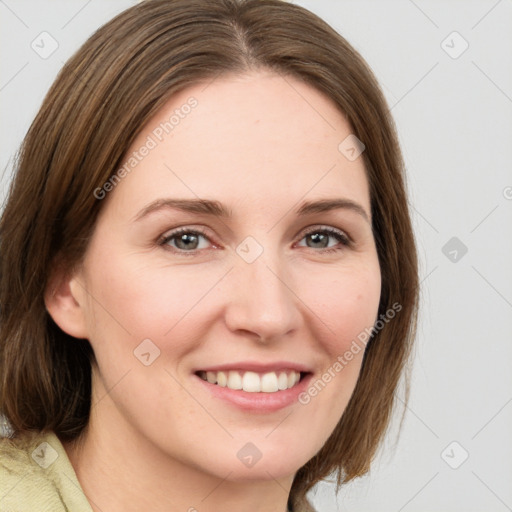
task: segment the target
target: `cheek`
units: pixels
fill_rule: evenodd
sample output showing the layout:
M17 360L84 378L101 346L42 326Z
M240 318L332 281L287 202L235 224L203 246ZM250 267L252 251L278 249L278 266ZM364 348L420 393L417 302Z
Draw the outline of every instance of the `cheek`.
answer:
M98 345L107 336L111 345L128 345L131 351L145 339L151 339L163 351L166 345L172 344L174 355L193 349L195 339L200 337L201 321L194 322L192 331L190 322L191 316L202 313L201 302L224 274L222 270L215 271L204 269L200 271L191 265L176 265L175 268L156 266L149 267L140 264L140 258L114 258L110 257L104 259L107 263L101 266L98 271L91 275L90 283L92 299L91 303L93 312L91 329ZM182 331L188 325L187 332Z
M94 315L94 331L99 328L119 330L125 338L128 333L134 341L146 339L167 340L174 338L173 333L179 332L185 324L189 324L191 314L199 315L203 310L201 303L204 299L210 304L215 292L215 287L223 277L225 269L201 268L191 265L177 265L173 268L166 267L158 268L141 266L138 258L132 259L104 255L101 265L96 265L90 281ZM302 269L293 281L293 287L299 298L313 314L310 324L322 331L320 336L330 353L344 351L346 345L363 330L374 324L380 297L380 270L375 257L365 264L351 265L338 269L324 267L314 271ZM200 321L194 323L196 334L200 336ZM181 336L173 341L173 347L180 343Z
M307 287L304 292L307 296L306 300L308 304L314 304L313 308L324 325L326 333L323 338L326 351L334 358L349 349L353 340L373 326L377 316L381 290L381 278L380 271L377 261L372 261L369 265L354 267L348 267L336 273L327 274L329 278L315 279L316 286Z
M309 432L318 432L316 449L320 449L327 438L335 428L343 414L352 395L359 375L369 332L377 317L381 288L381 274L376 258L366 265L347 266L335 273L331 272L327 278L324 272L316 276L316 287L308 287L309 292L305 300L308 304L315 304L312 308L318 316L317 324L322 324L323 328L317 334L316 339L321 346L325 364L321 372L311 380L307 388L299 397L299 402L307 419Z

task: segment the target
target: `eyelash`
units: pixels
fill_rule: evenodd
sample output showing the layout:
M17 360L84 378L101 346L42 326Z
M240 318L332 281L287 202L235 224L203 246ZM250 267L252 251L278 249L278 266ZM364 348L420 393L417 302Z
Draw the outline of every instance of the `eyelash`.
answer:
M352 240L342 231L326 227L312 229L304 233L301 240L310 235L315 234L324 234L336 238L341 245L341 247L337 246L329 248L325 248L314 252L329 253L334 253L352 245ZM162 237L159 243L160 246L164 246L168 244L169 241L184 234L190 234L203 236L207 240L212 243L208 235L203 230L199 229L180 228L167 235ZM203 249L198 249L187 251L173 247L171 247L172 252L189 256L193 256Z

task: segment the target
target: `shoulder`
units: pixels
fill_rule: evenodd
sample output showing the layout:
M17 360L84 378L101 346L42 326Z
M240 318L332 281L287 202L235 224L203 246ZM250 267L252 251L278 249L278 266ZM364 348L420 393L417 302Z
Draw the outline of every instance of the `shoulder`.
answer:
M38 483L37 487L47 486L49 482L45 476L41 466L37 465L32 455L36 456L37 438L43 439L46 436L38 436L31 434L25 435L21 438L4 438L0 439L0 503L4 504L4 501L14 494L18 495L23 488L23 492L30 492L29 488L31 484Z
M43 511L60 512L71 510L79 512L93 512L81 489L63 446L57 437L52 431L45 433L28 433L12 438L0 438L0 510L7 512Z

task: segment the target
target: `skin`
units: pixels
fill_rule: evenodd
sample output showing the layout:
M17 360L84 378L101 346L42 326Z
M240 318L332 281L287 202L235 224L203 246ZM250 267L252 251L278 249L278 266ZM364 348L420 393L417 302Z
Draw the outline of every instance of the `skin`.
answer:
M89 426L80 442L64 445L93 511L196 511L284 512L295 472L318 452L336 426L355 387L363 355L362 351L307 405L296 403L271 413L247 412L212 397L192 373L198 368L235 361L271 362L285 360L309 365L317 379L346 351L357 335L376 320L382 278L371 228L369 190L362 157L350 162L338 150L339 143L352 132L348 123L330 100L308 84L262 70L241 76L223 76L207 86L200 83L177 94L142 130L127 155L141 147L154 129L193 95L199 104L107 195L82 266L70 276L56 274L45 304L58 325L72 336L90 339L99 365L93 368L93 402ZM137 214L157 198L218 199L232 212L231 220L165 208L136 221ZM298 218L293 212L305 201L341 197L359 204L369 219L348 207ZM208 238L199 237L190 256L176 238L162 245L159 240L177 227L203 228ZM250 264L236 253L237 246L249 235L263 248L263 253ZM133 354L143 339L152 339L161 355L146 367ZM323 246L310 235L328 226L346 233L353 242L347 247L331 235ZM250 468L241 463L236 454L248 441L257 446L263 457Z

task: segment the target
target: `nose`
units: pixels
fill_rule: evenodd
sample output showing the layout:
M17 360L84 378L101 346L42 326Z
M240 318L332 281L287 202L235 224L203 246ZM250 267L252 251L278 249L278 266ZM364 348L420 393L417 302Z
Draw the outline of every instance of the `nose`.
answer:
M290 334L299 327L301 318L300 309L301 302L296 294L291 275L287 270L283 261L277 256L270 258L267 250L250 264L240 258L235 264L235 268L229 273L229 283L225 283L229 288L225 316L226 325L232 331L252 336L256 340L262 342L271 342Z

